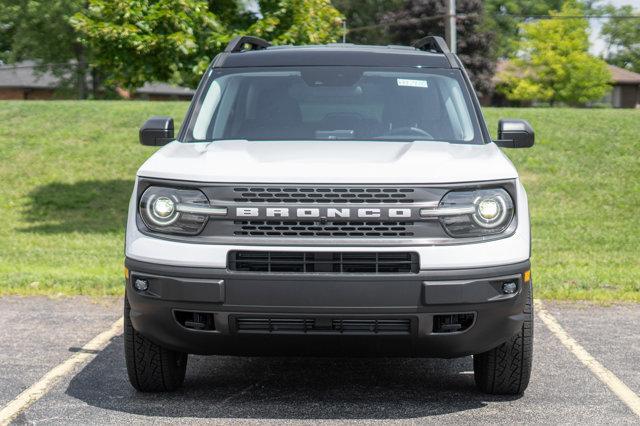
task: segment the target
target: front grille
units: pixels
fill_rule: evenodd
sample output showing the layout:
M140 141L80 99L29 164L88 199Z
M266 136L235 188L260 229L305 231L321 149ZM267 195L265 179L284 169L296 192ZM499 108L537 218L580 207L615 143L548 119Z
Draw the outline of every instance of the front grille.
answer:
M293 237L388 237L409 237L414 235L414 222L392 222L388 221L370 222L359 221L331 222L324 223L311 221L280 221L236 220L234 232L235 236L270 236Z
M240 203L327 203L404 203L414 203L414 188L385 188L357 187L284 187L268 186L266 187L237 187L233 188L235 195L234 201Z
M372 274L385 273L395 274L419 273L419 261L418 254L413 252L286 252L264 251L230 251L228 257L228 268L233 271L277 273L349 273Z
M281 184L238 183L223 185L214 185L201 188L213 206L227 208L228 214L224 216L212 216L199 237L207 242L243 245L273 241L275 245L329 245L339 245L353 240L362 245L379 243L415 245L413 240L449 238L438 221L422 219L419 214L420 208L436 205L449 189L429 186L391 184L393 185L337 184ZM359 209L375 209L368 212Z
M369 334L388 335L409 334L411 330L411 319L364 319L326 318L278 318L266 317L262 318L252 317L237 317L235 321L235 328L238 333L260 333L303 334L312 333L335 334Z

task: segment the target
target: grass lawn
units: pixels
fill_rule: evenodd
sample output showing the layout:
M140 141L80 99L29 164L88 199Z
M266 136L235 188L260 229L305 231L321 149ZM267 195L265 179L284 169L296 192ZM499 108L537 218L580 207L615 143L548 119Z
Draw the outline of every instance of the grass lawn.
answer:
M0 102L0 212L3 222L0 232L0 294L67 294L114 295L122 293L123 234L127 205L136 169L154 150L137 143L137 127L150 115L171 115L181 122L187 103L59 101L55 102ZM495 129L498 117L527 118L538 133L534 149L505 151L516 164L528 191L533 220L533 274L538 298L640 301L640 159L640 111L596 109L485 109L491 129Z

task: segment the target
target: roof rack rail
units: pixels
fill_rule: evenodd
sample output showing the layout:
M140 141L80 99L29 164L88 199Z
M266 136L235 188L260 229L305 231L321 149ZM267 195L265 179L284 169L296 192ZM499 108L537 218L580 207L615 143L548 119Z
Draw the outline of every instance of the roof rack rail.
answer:
M442 37L438 36L427 36L412 43L413 47L419 50L427 51L435 53L442 53L444 54L451 53L445 41Z
M230 41L224 51L230 53L235 53L243 51L246 45L250 45L252 50L260 50L265 49L272 45L267 41L258 37L248 36L238 36Z

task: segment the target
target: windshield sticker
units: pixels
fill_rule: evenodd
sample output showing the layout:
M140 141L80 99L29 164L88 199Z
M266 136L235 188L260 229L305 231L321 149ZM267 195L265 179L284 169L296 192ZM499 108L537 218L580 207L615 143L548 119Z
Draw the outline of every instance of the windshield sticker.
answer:
M397 82L398 86L414 87L421 88L428 88L428 84L426 80L404 79L397 78Z

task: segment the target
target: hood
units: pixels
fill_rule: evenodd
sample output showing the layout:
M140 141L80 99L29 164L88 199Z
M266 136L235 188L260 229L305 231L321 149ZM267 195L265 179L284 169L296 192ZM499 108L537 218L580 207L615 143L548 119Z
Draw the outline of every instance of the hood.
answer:
M376 141L260 141L231 140L205 143L187 143L173 142L160 149L142 165L137 176L216 183L222 182L245 183L358 183L364 184L387 183L447 183L481 181L517 178L517 172L512 164L495 144L475 145L430 141L400 142Z

